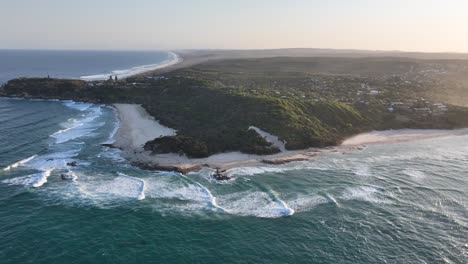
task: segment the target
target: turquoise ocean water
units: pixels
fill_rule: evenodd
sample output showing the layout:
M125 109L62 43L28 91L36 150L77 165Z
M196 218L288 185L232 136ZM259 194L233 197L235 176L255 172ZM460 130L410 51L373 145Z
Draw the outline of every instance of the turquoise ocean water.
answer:
M345 154L328 154L308 162L298 162L280 166L263 166L240 168L229 171L235 180L223 183L210 180L208 170L184 176L175 173L142 171L131 166L120 157L118 151L99 146L105 142L111 142L118 125L114 110L107 106L71 102L11 99L0 99L0 227L0 263L468 263L468 136L460 136L393 144L371 146L364 150ZM74 181L61 181L60 173L74 175ZM76 160L78 166L70 167L65 164Z

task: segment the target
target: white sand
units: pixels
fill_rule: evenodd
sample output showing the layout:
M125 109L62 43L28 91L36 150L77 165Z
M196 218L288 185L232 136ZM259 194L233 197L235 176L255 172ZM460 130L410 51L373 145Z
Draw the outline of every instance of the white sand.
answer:
M278 139L280 138L276 136L262 130L261 129L254 126L250 126L249 129L255 130L258 134L264 138L265 138L265 140L281 150L281 152L285 152L286 151L285 146L285 142L284 142Z
M147 162L162 165L208 164L212 167L231 167L243 164L257 163L264 159L269 159L293 156L305 151L285 151L279 154L264 156L244 154L239 152L233 152L217 154L206 158L196 159L188 159L185 155L171 154L162 154L152 155L142 148L146 142L161 136L169 136L177 134L175 130L161 125L144 110L140 105L128 104L113 104L118 111L120 122L120 127L116 135L116 140L115 145L123 150L127 159L134 161ZM272 142L284 151L284 144L278 138L258 129L260 135L267 137L267 140Z
M374 131L357 135L346 140L342 144L342 146L353 146L367 144L390 143L394 143L407 141L427 139L468 134L468 129L448 130L430 130L408 129L399 129L401 130L396 130Z
M146 142L162 136L169 136L177 134L175 130L162 125L147 113L140 105L128 104L114 104L114 107L118 110L120 122L121 125L117 133L115 145L125 150L134 149L132 150L141 151L143 146Z

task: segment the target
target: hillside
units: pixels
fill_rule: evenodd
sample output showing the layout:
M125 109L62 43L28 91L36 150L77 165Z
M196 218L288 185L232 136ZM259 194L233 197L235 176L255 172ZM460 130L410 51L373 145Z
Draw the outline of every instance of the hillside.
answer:
M464 75L468 62L455 60L423 60L400 58L300 58L278 57L276 58L220 60L171 71L162 75L154 73L115 82L111 81L86 83L81 81L48 79L18 79L10 81L2 90L3 96L14 96L66 99L104 103L133 103L142 104L146 110L163 124L177 130L177 136L157 139L148 143L144 148L159 153L173 152L186 154L191 157L203 157L216 153L239 150L245 153L270 154L278 151L255 132L247 128L254 126L277 136L286 143L286 149L302 149L310 147L321 147L339 144L344 138L360 132L375 129L406 128L455 128L468 126L468 111L445 95L452 86L457 88L461 97L466 93Z

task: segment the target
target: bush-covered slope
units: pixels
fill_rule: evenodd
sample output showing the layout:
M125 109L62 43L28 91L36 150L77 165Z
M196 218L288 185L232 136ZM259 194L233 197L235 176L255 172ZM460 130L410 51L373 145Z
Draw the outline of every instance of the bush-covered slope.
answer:
M277 148L273 147L255 132L247 129L252 125L275 135L286 142L286 149L301 149L309 147L320 147L337 144L346 137L364 131L375 129L432 128L448 129L468 126L468 109L451 105L449 101L439 101L442 96L433 96L454 91L465 91L464 82L460 82L468 72L468 61L430 61L394 58L271 58L250 60L229 60L210 62L158 75L137 76L116 82L111 81L87 83L82 81L39 78L12 80L0 90L3 95L10 96L52 98L104 103L131 103L142 104L148 112L163 124L177 130L177 136L153 140L145 146L156 153L174 152L187 154L192 157L202 157L216 153L239 150L246 153L267 154L278 152Z
M210 83L182 78L178 80L169 80L158 85L130 87L120 83L106 83L97 87L88 85L82 81L45 79L20 79L9 82L3 90L9 95L80 100L108 103L122 102L143 104L147 111L163 124L178 130L178 136L164 141L160 140L152 143L160 145L160 152L183 152L193 157L201 157L220 152L241 150L246 153L265 154L277 153L278 149L274 148L255 132L247 129L253 125L278 136L286 142L286 149L300 149L310 147L318 147L336 144L344 137L353 134L363 127L365 119L351 107L335 101L315 102L305 100L299 101L263 96L248 96L228 93L222 90L210 88ZM152 148L150 143L147 148Z

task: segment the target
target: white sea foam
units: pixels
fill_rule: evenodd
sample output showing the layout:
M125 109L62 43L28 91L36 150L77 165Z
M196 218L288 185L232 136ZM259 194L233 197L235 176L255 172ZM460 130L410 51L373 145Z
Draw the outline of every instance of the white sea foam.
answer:
M166 60L157 64L146 65L134 67L129 69L117 70L108 73L102 74L84 76L80 76L80 79L87 81L91 81L106 80L111 76L116 76L121 79L140 74L142 73L159 69L174 65L182 61L182 58L173 52L169 52L169 58Z
M329 200L322 196L318 195L301 195L290 201L288 201L289 206L293 209L298 212L303 212L312 209L321 204L324 204L329 202Z
M212 175L216 172L216 170L208 167L203 167L203 168L197 171L194 171L190 172L186 175L191 176L197 175L202 177L208 180L213 180ZM221 183L221 184L225 182L226 181L217 181L215 179L216 183Z
M64 128L52 134L51 137L55 138L57 144L64 143L74 139L90 135L94 131L105 123L98 123L92 122L102 114L101 107L92 107L87 113L82 115L82 118L70 118L67 122L62 124Z
M361 186L357 187L348 187L345 191L341 197L341 199L346 200L356 200L365 201L369 202L383 204L390 203L392 202L384 197L383 196L383 191L382 187L368 186Z
M56 169L67 168L66 163L74 161L73 158L76 157L81 149L80 148L71 149L66 151L59 151L44 155L38 156L24 165L30 168L43 171L48 170L52 168L58 168Z
M217 204L217 200L215 196L212 194L210 190L198 182L194 181L193 181L193 184L197 187L198 191L202 194L204 194L205 200L211 207L218 209L225 212L227 210ZM188 177L181 175L184 178L191 182L192 182Z
M371 174L369 166L362 164L360 164L354 171L355 174L359 176L367 177L371 176Z
M41 186L47 182L47 178L50 176L53 169L49 169L39 174L41 175L37 180L32 186L36 188Z
M79 188L80 192L86 195L96 201L105 202L109 202L115 200L118 198L127 198L140 200L145 199L145 193L146 185L144 180L134 177L128 176L124 174L119 173L119 176L111 179L106 179L98 180L89 178L81 181L79 181Z
M225 209L221 207L217 204L217 200L215 196L212 195L211 191L201 184L197 182L194 183L200 188L200 189L202 193L206 194L208 202L211 206L222 211L226 212L226 209Z
M209 199L194 185L180 180L179 175L174 176L174 173L165 173L165 175L161 177L157 177L151 178L147 180L147 193L149 197L159 199L174 199L184 201L191 201L205 203L209 202Z
M258 191L245 191L243 192L238 192L223 196L218 201L219 205L223 207L225 211L231 214L246 216L252 216L264 218L276 218L293 215L295 211L282 200L270 193Z
M295 210L289 206L286 202L281 199L275 193L244 191L246 192L237 192L232 194L215 197L207 187L198 182L192 180L185 176L181 175L168 174L170 177L156 177L148 179L148 185L147 192L149 197L161 199L175 199L177 200L191 202L183 205L178 204L173 206L179 210L186 211L190 211L202 209L201 207L194 204L204 204L210 207L229 214L249 216L254 216L266 218L275 218L293 215ZM180 179L184 179L182 182Z
M277 173L284 172L284 171L293 169L295 168L289 167L289 168L281 166L271 167L261 166L257 166L259 167L238 167L227 170L227 174L230 176L250 176L258 174L269 173Z
M105 147L103 151L99 154L96 156L99 158L104 158L109 159L115 162L125 162L126 160L126 159L122 157L122 150L115 148L111 148Z
M403 170L403 173L415 179L420 180L426 177L426 175L422 172L417 170L411 169L407 169Z
M35 170L42 171L37 173L29 175L6 180L2 182L9 184L19 185L23 185L27 187L39 187L46 183L48 178L51 174L53 170L58 169L63 169L67 168L67 162L71 162L74 160L72 158L78 155L78 154L82 147L75 148L77 147L70 145L67 151L58 151L47 154L39 155L35 155L28 158L15 163L4 169L9 170L22 166Z
M29 162L35 158L37 157L37 155L33 155L33 156L27 158L10 165L3 169L6 171L8 171L14 168L16 168L25 164Z
M283 216L290 216L294 214L295 212L295 210L291 208L282 200L278 198L277 197L276 202L280 207L280 209L277 209L278 213Z
M87 103L77 102L69 100L65 100L67 101L63 101L63 104L68 107L74 109L81 111L84 111L91 107L92 105L91 103Z
M336 205L336 206L340 206L336 199L331 195L330 194L326 194L325 197L327 201L332 203Z
M14 185L22 185L26 187L32 187L36 188L40 187L47 182L47 178L50 176L53 169L50 169L45 171L26 176L19 177L10 179L4 180L1 182L4 183Z
M136 199L141 200L145 199L145 194L146 184L144 180L140 178L129 176L125 174L121 173L117 173L120 175L118 176L124 177L131 180L135 181L139 183L139 192Z
M67 174L67 178L70 179L74 182L76 182L78 180L78 176L74 171L68 170Z
M295 161L285 164L281 165L269 166L261 166L263 165L244 167L237 167L230 169L225 172L230 176L252 176L257 174L272 173L281 173L289 171L311 169L326 170L332 168L332 167L325 164L327 166L323 166L315 160L311 161Z

